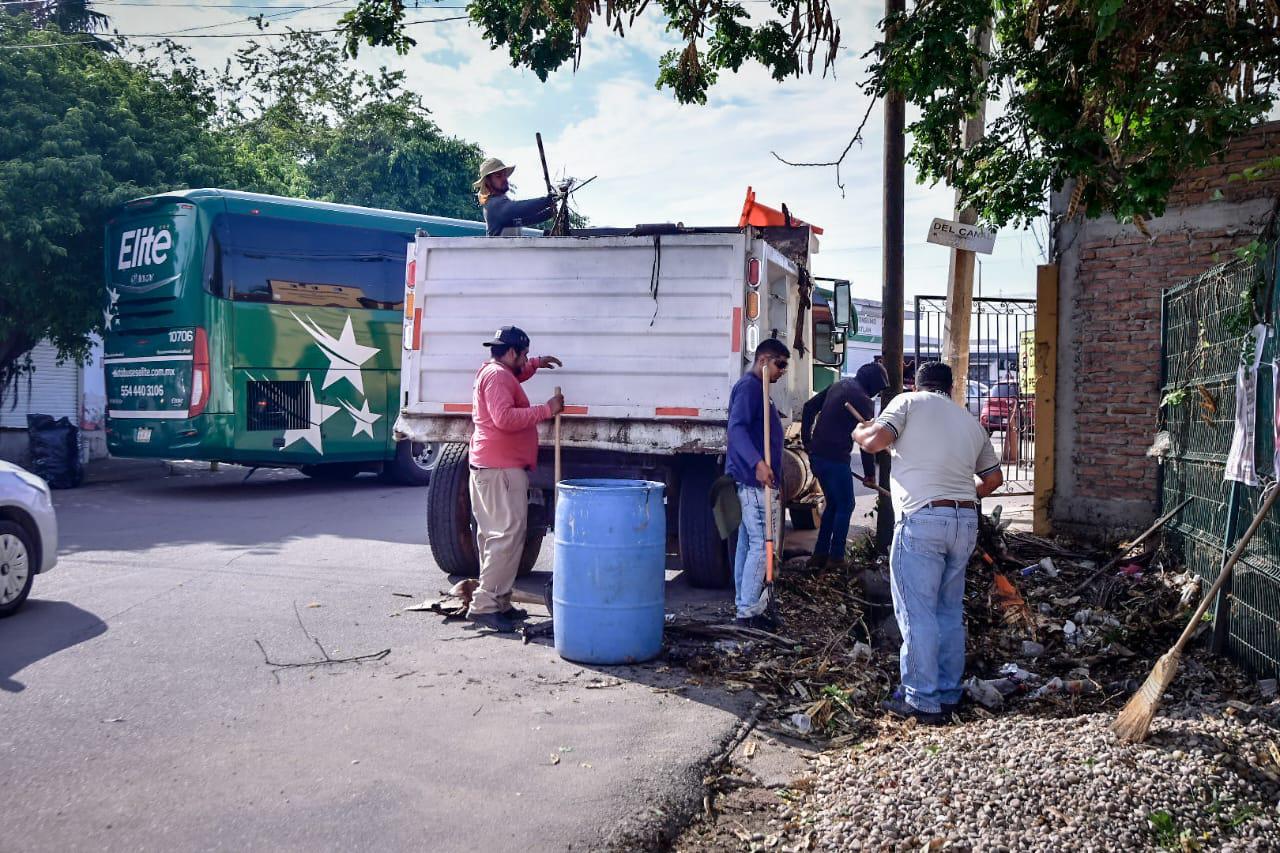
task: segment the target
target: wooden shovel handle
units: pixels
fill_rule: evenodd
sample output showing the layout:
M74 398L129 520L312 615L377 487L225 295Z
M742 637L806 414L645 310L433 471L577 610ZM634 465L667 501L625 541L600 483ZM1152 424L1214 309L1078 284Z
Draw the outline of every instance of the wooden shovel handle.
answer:
M763 368L761 377L762 383L763 415L763 456L766 466L772 473L771 454L771 420L769 366L766 364ZM771 487L764 485L766 541L765 545L766 559L766 583L772 584L774 571L774 540Z
M562 478L561 449L561 414L557 413L554 420L554 466L555 486L557 490ZM555 386L554 391L554 396L561 396L561 386Z
M1280 484L1274 484L1266 495L1250 526L1241 538L1214 583L1205 595L1171 652L1179 655L1190 639L1203 616L1225 583L1241 556L1280 494Z

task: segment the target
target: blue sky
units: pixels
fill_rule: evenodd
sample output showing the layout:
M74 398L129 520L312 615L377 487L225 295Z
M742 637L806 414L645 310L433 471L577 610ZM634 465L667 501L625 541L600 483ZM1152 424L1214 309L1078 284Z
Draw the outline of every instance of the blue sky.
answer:
M371 69L382 65L406 71L408 85L422 96L445 131L479 143L488 154L519 164L513 182L529 196L542 186L533 133L542 131L553 173L599 178L578 196L579 209L597 225L620 225L670 220L699 225L735 224L748 186L768 205L786 203L796 215L826 228L814 273L850 278L857 297L879 299L881 283L881 112L875 108L862 145L854 147L841 170L846 189L840 192L832 169L787 167L770 153L797 161L829 161L839 154L868 105L857 84L865 74L860 57L875 41L881 0L838 0L834 6L846 44L834 72L776 82L759 66L722 77L705 106L680 106L668 92L654 89L658 56L676 44L657 18L644 19L623 39L598 27L588 34L578 72L565 68L542 83L532 73L511 68L504 52L492 50L467 20L410 27L419 45L403 58L388 50L365 50L358 62ZM196 27L204 34L250 32L247 17L259 11L278 14L273 27L330 28L354 0L281 0L251 8L252 0L222 0L185 6L172 0L98 0L94 7L110 15L121 33L156 33ZM918 186L909 171L906 205L906 274L908 295L945 292L948 250L923 242L932 217L952 217L954 196L947 188ZM1031 232L1006 229L999 234L994 255L980 257L983 295L1032 296L1043 231L1039 242ZM208 38L183 40L203 62L220 67L245 38ZM461 14L458 0L409 10L410 21Z

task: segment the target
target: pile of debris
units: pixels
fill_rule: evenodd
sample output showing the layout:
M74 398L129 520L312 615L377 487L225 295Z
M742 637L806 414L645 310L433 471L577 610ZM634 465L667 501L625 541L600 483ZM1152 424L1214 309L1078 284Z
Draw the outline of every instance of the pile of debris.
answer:
M1178 635L1202 588L1194 575L1177 571L1161 548L1139 543L1108 552L1073 543L1063 543L1009 530L997 511L982 522L979 546L968 574L965 603L968 643L965 719L1027 709L1046 717L1119 709ZM668 621L668 661L688 668L695 684L715 680L730 690L753 690L764 703L760 728L834 748L866 738L882 715L879 705L897 683L897 641L888 592L887 567L865 554L846 571L807 574L800 558L786 563L774 587L783 626L776 634L680 618ZM1168 699L1218 702L1258 697L1259 686L1222 659L1205 666L1190 654ZM1275 684L1262 682L1263 697Z

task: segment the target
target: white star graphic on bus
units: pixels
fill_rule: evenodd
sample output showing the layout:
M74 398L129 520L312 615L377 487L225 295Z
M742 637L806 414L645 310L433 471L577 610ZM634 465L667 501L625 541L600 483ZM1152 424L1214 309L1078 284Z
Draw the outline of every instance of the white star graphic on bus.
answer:
M115 314L116 310L116 304L119 298L119 292L110 288L106 288L110 300L108 305L104 311L104 323L105 329L109 331L116 320Z
M305 429L285 430L281 450L287 449L291 445L299 440L303 440L310 444L317 452L323 455L321 424L338 411L339 407L317 403L312 382L309 375L306 379L309 406L308 425Z
M373 426L383 415L370 412L368 400L365 399L360 409L356 409L353 405L345 400L339 399L340 405L345 408L355 421L352 437L356 436L362 432L366 433L370 438L374 438Z
M341 335L336 339L322 329L308 317L304 319L290 312L299 323L313 337L331 363L322 386L323 390L346 378L360 394L364 395L362 375L359 367L380 352L379 348L360 345L357 341L353 330L351 316L347 315Z

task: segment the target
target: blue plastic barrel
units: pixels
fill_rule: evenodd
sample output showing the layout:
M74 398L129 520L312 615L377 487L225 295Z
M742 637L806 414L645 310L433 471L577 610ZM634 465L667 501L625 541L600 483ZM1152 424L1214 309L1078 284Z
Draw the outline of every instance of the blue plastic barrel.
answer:
M666 522L662 483L640 480L610 479L582 479L561 481L556 507L553 588L555 650L566 660L595 664L622 664L650 660L661 651L664 613Z

